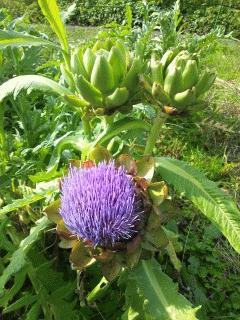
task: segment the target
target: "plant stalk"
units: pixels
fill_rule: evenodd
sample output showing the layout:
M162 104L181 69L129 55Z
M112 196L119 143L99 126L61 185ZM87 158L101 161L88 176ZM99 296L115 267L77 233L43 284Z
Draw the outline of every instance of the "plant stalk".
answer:
M114 115L108 116L110 115L107 115L103 117L104 126L106 130L107 130L107 129L114 121Z
M144 155L151 155L155 146L157 140L159 136L163 123L164 123L167 116L166 115L162 113L160 109L158 109L157 114L147 140L146 146L145 148Z
M95 288L89 293L87 297L87 301L88 303L92 303L97 299L103 296L106 292L111 283L104 277L103 277Z
M88 117L85 115L83 115L82 120L83 129L85 137L88 139L91 137L91 130L90 121L89 117Z
M7 147L5 135L4 128L4 115L5 107L4 105L0 107L0 139L1 149L3 154L4 160L9 160L9 157Z

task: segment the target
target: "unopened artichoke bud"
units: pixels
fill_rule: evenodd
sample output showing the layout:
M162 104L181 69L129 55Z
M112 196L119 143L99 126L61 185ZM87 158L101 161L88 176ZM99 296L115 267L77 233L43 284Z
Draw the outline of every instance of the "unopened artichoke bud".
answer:
M106 49L104 50L110 51L111 47L114 45L114 41L112 39L108 38L107 39L99 40L97 40L92 49L94 53L101 49Z
M160 61L161 61L162 66L163 64L163 69L166 70L166 69L170 63L179 53L180 52L180 48L176 48L174 49L170 49L165 52Z
M100 107L104 109L106 113L113 112L126 105L136 92L139 77L143 64L140 56L130 52L126 46L122 41L118 40L114 43L110 38L109 41L98 41L93 48L88 48L84 50L79 49L73 52L71 59L71 67L74 74L75 83L77 83L78 90L84 100L89 103L91 107L95 109Z
M91 74L94 64L96 57L93 51L89 48L87 48L83 55L83 64L85 67L85 69L88 75Z
M210 89L214 82L216 77L214 73L206 71L201 72L199 65L198 56L197 54L192 54L185 50L183 50L177 53L173 50L168 50L164 55L160 61L153 56L149 65L148 74L141 77L144 88L149 92L149 87L152 88L151 93L152 97L158 104L162 105L166 113L172 114L176 113L180 113L188 111L199 111L205 107L204 101L200 100L203 94Z
M163 64L159 61L156 60L155 56L152 56L150 64L151 69L151 73L152 81L154 82L161 83L159 84L163 85Z
M79 48L74 50L71 56L71 69L72 73L76 76L81 75L87 78L88 76L88 75L84 67L83 62L83 53L81 49L82 48Z

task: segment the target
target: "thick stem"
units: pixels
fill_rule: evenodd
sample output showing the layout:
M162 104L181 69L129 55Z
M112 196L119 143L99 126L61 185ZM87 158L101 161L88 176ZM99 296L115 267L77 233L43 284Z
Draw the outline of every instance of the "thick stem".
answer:
M88 303L92 303L97 299L103 296L106 292L111 283L104 277L103 277L95 288L89 293L87 297L87 301Z
M164 114L159 110L158 109L156 117L153 123L153 125L148 137L144 153L144 155L151 155L153 151L155 145L160 133L160 131L164 122L165 122L166 115Z
M0 108L0 140L1 148L4 160L9 160L9 156L7 148L6 137L5 139L4 124L4 117L5 105L2 105Z
M114 121L114 115L108 116L110 115L107 115L103 117L104 125L105 129L107 129Z
M90 120L86 115L83 115L82 120L83 129L85 137L88 139L89 139L91 135L91 131Z
M67 50L63 50L63 55L65 63L69 71L71 72L71 68L70 55L68 50L66 51Z

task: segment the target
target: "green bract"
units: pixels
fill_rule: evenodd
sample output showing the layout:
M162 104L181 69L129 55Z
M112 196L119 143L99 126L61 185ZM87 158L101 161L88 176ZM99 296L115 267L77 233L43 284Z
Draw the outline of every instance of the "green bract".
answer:
M196 111L202 109L204 106L204 101L201 100L201 96L210 89L216 77L214 73L207 71L201 72L200 70L198 58L197 54L192 54L185 50L179 52L177 51L168 50L159 61L152 57L149 68L149 75L142 75L142 81L145 87L155 100L164 106L165 111L169 113L188 111Z
M132 97L136 90L140 71L142 65L140 57L136 56L128 50L124 43L118 40L113 44L111 40L108 40L102 43L98 41L92 49L88 48L86 50L76 49L71 56L71 67L78 90L83 99L85 100L94 108L114 109L125 105Z

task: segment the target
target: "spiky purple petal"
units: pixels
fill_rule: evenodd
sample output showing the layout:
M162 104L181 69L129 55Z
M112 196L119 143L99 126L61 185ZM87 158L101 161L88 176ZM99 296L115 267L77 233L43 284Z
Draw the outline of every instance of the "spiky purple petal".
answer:
M139 210L137 210L137 203L134 183L131 178L122 167L116 168L114 162L107 163L103 162L96 166L88 169L71 167L69 173L64 179L61 186L61 206L60 213L69 230L84 240L91 241L95 246L98 245L104 247L113 246L115 242L131 238L136 232L136 225L139 219Z

